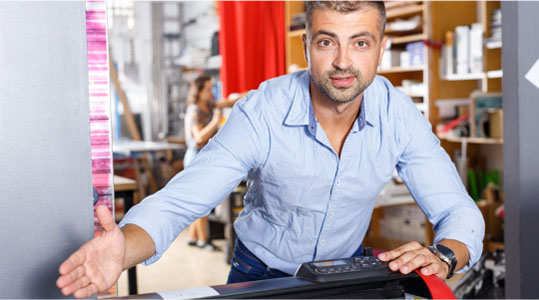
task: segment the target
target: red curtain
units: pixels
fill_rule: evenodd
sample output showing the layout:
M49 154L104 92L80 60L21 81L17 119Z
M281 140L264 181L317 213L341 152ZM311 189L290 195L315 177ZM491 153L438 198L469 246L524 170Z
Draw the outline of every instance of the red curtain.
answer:
M218 1L220 21L219 48L222 58L221 77L223 88L223 94L226 98L228 94L257 88L264 80L285 74L285 34L284 1Z

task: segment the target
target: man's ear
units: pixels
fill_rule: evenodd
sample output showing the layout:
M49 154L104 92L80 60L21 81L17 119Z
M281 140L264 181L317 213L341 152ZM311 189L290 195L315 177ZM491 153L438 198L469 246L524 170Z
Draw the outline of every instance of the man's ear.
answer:
M386 36L384 36L381 42L381 44L379 56L378 62L377 66L379 67L382 61L382 58L385 51L388 39L388 37Z
M304 56L305 61L306 61L308 65L309 63L308 44L308 41L307 34L303 33L305 34L302 34L302 40Z

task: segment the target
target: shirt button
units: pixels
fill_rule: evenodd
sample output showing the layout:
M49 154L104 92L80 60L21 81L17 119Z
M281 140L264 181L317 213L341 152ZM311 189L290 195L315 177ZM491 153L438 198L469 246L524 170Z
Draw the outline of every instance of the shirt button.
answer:
M325 242L325 240L320 240L320 244L324 244Z
M329 216L332 217L334 216L334 213L330 213Z
M338 185L340 185L340 180L337 180L336 183Z

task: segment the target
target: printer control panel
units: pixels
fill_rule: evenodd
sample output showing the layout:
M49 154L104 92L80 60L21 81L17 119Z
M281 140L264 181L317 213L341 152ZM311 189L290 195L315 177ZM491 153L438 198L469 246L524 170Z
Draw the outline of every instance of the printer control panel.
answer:
M295 276L306 280L322 282L372 277L385 276L393 272L388 267L387 262L384 262L373 256L360 256L356 257L344 258L339 259L315 261L303 263L298 269Z

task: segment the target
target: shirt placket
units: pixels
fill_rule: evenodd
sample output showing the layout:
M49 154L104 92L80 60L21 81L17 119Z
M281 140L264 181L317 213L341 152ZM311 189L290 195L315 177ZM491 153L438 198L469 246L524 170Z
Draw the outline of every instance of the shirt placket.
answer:
M354 126L344 143L340 158L337 157L337 166L331 189L324 221L318 240L316 255L315 259L324 255L334 248L331 244L338 241L333 237L339 232L335 232L337 223L339 222L339 214L347 212L337 209L335 204L340 202L340 197L344 194L340 192L344 186L343 178L347 170L346 166L353 158L349 156L356 153L352 150L357 147L357 139L358 131L356 126Z

